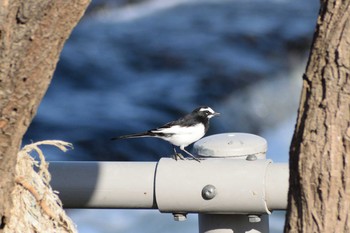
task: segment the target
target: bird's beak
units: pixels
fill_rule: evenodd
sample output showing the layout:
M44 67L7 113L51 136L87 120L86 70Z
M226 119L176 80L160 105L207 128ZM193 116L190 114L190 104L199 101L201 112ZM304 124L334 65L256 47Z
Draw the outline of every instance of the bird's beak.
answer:
M221 114L217 112L216 112L212 115L215 116L219 116Z

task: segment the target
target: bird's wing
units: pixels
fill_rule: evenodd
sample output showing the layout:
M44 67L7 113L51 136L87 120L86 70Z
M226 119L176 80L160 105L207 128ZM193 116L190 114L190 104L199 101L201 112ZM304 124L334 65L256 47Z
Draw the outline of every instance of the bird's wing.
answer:
M201 126L199 124L197 125L196 125L188 127L185 126L185 127L177 125L168 126L166 125L162 127L155 129L149 131L155 134L174 135L174 134L178 135L193 134L196 129L200 130Z

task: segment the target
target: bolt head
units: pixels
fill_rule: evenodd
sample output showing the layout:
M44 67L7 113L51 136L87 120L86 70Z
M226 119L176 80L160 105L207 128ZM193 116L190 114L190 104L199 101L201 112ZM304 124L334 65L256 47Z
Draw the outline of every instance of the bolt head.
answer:
M174 220L177 221L183 221L187 220L187 214L185 213L173 213Z
M216 195L216 189L214 185L209 184L204 187L203 186L202 193L202 198L206 200L210 200L214 198Z
M257 215L248 215L248 221L251 223L257 223L261 221L261 217Z
M257 160L257 156L253 154L251 154L247 156L246 159L248 161L253 161Z

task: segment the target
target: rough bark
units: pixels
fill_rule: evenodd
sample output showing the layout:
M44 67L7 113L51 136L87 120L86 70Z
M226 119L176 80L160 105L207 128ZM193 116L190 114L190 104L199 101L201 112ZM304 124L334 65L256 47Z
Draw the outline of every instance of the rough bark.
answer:
M290 150L290 186L288 200L288 209L286 219L285 232L303 232L307 233L318 232L350 232L350 0L323 0L321 5L312 47L306 71L303 77L303 86L297 122Z
M45 93L50 82L63 45L74 27L83 14L90 0L65 0L61 1L49 0L2 0L0 4L0 178L0 233L9 219L12 205L11 193L14 186L14 169L17 159L17 155L22 138L37 110L39 104Z

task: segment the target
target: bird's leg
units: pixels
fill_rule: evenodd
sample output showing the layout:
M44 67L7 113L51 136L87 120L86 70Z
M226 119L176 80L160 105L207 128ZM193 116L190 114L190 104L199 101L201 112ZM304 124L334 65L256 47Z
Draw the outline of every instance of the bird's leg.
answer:
M177 161L178 158L180 158L180 160L184 160L184 158L182 154L177 152L175 146L173 147L174 151L174 159Z
M196 158L196 157L186 150L184 150L186 149L181 147L179 148L190 156L195 160L199 162L200 162L200 159Z

